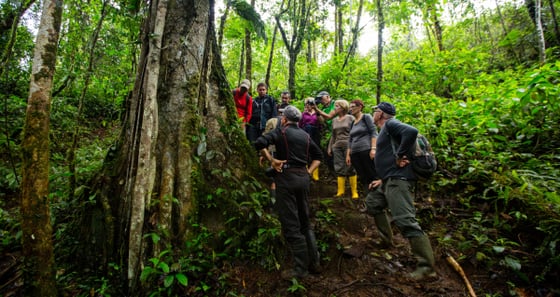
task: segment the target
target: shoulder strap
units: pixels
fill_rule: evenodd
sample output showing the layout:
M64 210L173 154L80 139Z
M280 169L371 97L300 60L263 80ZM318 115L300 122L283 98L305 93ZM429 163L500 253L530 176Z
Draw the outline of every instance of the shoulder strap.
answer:
M363 117L364 117L363 121L364 120L366 127L368 130L369 133L370 124L369 123L365 118L372 117L368 114L364 114Z
M289 156L289 148L287 139L286 134L286 130L288 129L289 125L288 125L285 127L280 129L283 137L284 139L286 151L286 156L285 160L288 160ZM306 151L306 159L309 160L309 155L310 139L311 139L309 135L306 133L307 142Z

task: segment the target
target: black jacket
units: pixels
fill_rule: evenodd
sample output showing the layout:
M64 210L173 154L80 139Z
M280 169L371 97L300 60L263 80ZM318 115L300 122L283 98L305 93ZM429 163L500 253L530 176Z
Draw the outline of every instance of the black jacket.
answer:
M306 132L298 127L296 123L291 123L286 126L279 127L264 135L259 137L254 143L255 148L260 151L261 149L266 148L270 145L275 145L276 149L276 158L280 160L287 160L286 165L290 167L305 167L308 163L308 161L317 160L322 160L322 154L321 150L309 136Z
M402 178L409 180L415 180L417 179L410 164L401 168L397 166L396 161L397 157L401 158L406 155L409 160L412 160L414 144L416 142L418 131L415 127L405 124L393 118L386 121L378 134L375 158L375 164L376 170L380 178L384 180L391 177Z

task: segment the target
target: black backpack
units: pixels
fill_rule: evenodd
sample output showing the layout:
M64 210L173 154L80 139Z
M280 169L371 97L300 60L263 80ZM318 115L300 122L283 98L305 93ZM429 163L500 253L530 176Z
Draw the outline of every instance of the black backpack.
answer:
M434 152L429 142L425 136L419 133L417 136L416 142L414 146L414 155L412 156L411 165L416 176L420 179L429 179L433 175L437 168L437 160ZM394 155L396 153L396 146L393 137L391 137L391 141Z
M437 168L437 161L433 150L429 142L425 136L421 134L418 134L416 141L413 159L411 164L415 173L419 178L428 179L433 175Z

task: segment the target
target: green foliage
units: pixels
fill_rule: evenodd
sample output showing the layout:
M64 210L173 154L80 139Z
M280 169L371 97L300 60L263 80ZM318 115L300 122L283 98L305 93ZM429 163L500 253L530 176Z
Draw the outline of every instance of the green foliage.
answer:
M241 0L229 0L232 8L239 16L248 21L251 25L253 30L263 39L266 44L267 38L265 30L265 26L259 15L250 4L245 1Z
M13 252L21 248L21 241L22 231L21 231L19 218L4 208L4 204L0 202L0 254L5 254Z
M142 271L140 278L144 285L149 291L148 296L168 296L204 294L212 287L216 292L227 291L227 275L220 271L220 267L219 263L226 258L224 254L217 253L208 249L208 242L214 237L206 228L199 225L193 225L192 227L196 232L196 236L185 242L184 246L178 250L171 245L169 245L155 257L151 258ZM160 234L151 233L144 236L150 239L156 247L160 241Z

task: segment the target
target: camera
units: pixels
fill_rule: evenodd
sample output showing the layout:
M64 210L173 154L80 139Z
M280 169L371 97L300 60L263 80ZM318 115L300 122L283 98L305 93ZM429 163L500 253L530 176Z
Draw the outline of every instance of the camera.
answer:
M271 177L271 178L276 176L277 172L273 167L270 167L265 170L265 174L267 177Z
M315 97L314 104L317 105L321 103L322 97Z

